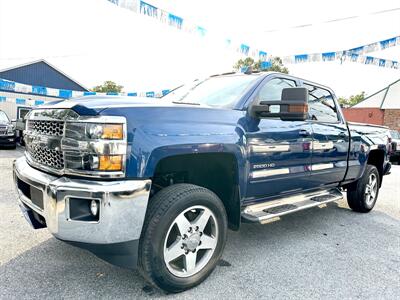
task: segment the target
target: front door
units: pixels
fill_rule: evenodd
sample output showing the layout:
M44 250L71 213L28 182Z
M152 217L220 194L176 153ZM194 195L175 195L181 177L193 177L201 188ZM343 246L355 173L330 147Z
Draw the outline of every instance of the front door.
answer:
M311 122L313 134L312 149L311 180L314 188L323 188L330 185L336 185L343 180L347 169L348 154L349 146L349 135L347 127L340 113L337 105L332 94L329 90L307 84L303 84L309 91L309 118Z
M248 181L246 197L248 201L261 201L271 197L297 193L310 188L310 177L312 131L311 123L308 121L283 121L279 118L258 119L247 116L244 127L245 131L247 152L248 154ZM281 99L282 88L295 87L297 83L293 80L284 78L275 78L268 80L268 77L266 82L260 87L252 101L268 101Z

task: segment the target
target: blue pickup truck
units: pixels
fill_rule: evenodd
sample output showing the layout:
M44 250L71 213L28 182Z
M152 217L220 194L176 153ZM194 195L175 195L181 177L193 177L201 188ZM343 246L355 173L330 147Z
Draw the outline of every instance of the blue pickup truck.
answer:
M25 156L14 162L14 178L19 197L19 205L28 222L36 229L46 227L58 239L90 251L106 261L119 266L138 269L151 284L169 292L180 292L199 284L212 272L223 252L228 229L239 230L241 222L269 223L291 213L343 199L343 192L347 191L347 202L352 211L368 213L375 205L384 175L389 173L387 128L346 122L332 90L319 84L280 73L254 73L244 74L228 73L214 76L179 87L160 99L105 96L91 96L58 102L36 108L29 113L24 134L26 145Z

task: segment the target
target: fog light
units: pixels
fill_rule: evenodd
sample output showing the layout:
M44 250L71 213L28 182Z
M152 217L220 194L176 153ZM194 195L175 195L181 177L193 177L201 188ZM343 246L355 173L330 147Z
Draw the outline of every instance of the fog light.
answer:
M98 201L94 200L92 200L90 204L90 209L91 213L93 216L97 216L99 210L99 206Z

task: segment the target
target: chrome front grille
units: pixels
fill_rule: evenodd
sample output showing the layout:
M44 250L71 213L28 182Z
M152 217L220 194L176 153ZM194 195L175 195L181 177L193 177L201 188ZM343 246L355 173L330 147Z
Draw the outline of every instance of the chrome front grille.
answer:
M45 166L59 170L63 169L64 167L64 158L63 153L62 151L49 149L47 146L43 146L38 144L34 144L27 147L27 151L34 162L45 165Z
M64 123L63 121L59 121L37 120L28 120L27 124L27 128L30 132L41 135L58 136L63 136L64 132Z
M42 110L33 110L27 117L26 129L24 132L24 138L26 145L26 154L28 162L33 166L39 168L58 174L63 172L65 165L65 159L63 151L61 151L61 142L64 136L64 127L66 119L70 116L71 112L65 109L46 109Z

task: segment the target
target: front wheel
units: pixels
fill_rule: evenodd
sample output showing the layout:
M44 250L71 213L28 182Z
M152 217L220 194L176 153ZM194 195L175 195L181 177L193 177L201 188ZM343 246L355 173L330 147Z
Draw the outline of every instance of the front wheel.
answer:
M180 292L198 285L212 272L221 256L226 241L227 223L226 213L222 201L212 192L204 188L189 184L178 184L167 187L156 194L150 201L141 239L139 256L141 272L149 282L168 292Z
M372 165L367 165L363 175L354 185L347 190L347 199L349 207L353 210L359 212L365 213L371 211L375 205L378 196L380 184L380 178L379 173L376 167Z

